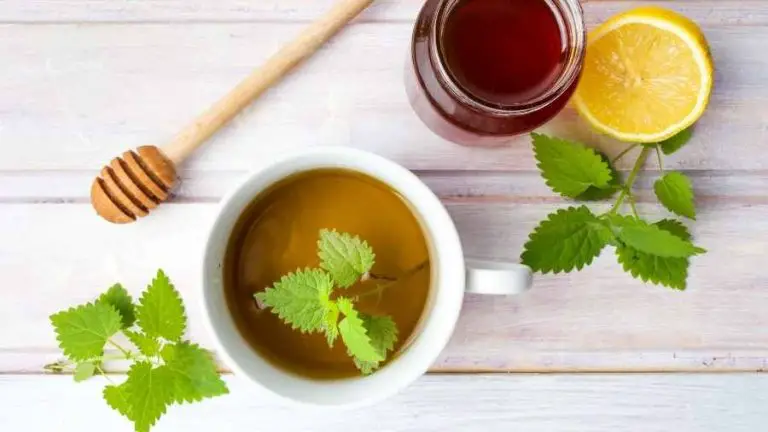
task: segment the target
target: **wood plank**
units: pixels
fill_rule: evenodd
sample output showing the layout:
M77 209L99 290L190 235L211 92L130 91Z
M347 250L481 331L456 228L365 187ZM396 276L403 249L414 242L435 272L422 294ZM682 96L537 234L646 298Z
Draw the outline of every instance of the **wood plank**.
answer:
M15 23L106 22L252 22L274 21L308 22L329 8L334 0L260 0L256 2L245 0L221 0L214 2L203 0L29 0L4 0L0 5L0 22ZM660 4L680 11L698 22L710 24L762 25L768 23L768 11L761 0L741 0L737 2L726 2L714 0L690 0L675 2L652 0L643 1L631 0L582 0L586 19L590 23L600 22L616 12L641 5ZM413 21L424 1L415 0L378 0L360 17L362 22Z
M703 202L700 218L693 226L695 238L711 252L693 260L689 292L682 293L641 284L623 273L608 250L587 270L575 274L538 277L534 291L516 298L468 296L456 333L433 370L527 371L660 370L762 370L768 360L768 316L762 312L768 308L768 277L763 270L768 244L767 204ZM205 232L215 213L214 203L169 203L158 209L156 214L140 223L116 229L98 219L87 204L5 204L0 207L0 284L16 294L0 302L0 371L39 371L57 350L47 315L74 304L87 301L118 280L137 294L160 266L174 279L189 307L190 337L208 346L210 336L203 330L197 300L199 262ZM515 260L530 230L547 213L563 205L559 203L445 199L459 229L468 256ZM653 218L659 206L641 205L640 211Z
M361 426L370 431L497 431L522 430L530 432L602 432L612 430L631 432L707 431L752 432L761 429L768 419L768 376L751 374L715 375L594 374L590 375L489 375L471 376L427 375L400 394L375 406L330 414L328 410L304 409L278 404L233 377L226 378L231 394L195 405L172 407L152 431L260 430L288 432L355 429ZM96 378L84 383L73 383L70 377L2 376L0 380L0 402L5 409L0 419L0 429L6 431L97 430L130 431L130 423L108 408L101 398L102 379Z
M446 200L457 201L486 201L528 203L564 203L568 201L554 194L546 185L538 172L528 171L496 171L460 172L427 170L415 172L434 192ZM98 172L85 170L67 171L20 171L0 171L0 203L89 203L89 185ZM685 172L692 180L698 204L709 203L768 204L768 196L764 193L768 188L768 171L710 171L703 170ZM245 171L206 171L185 169L181 171L179 186L174 192L172 200L177 203L208 202L217 202L250 173ZM657 202L653 190L653 183L660 175L654 158L649 158L646 168L636 180L635 191L639 202Z
M149 143L162 143L299 30L300 24L164 24L0 25L0 58L12 59L0 71L0 142L8 143L0 160L0 170L94 170L128 147ZM411 112L403 87L403 65L408 50L410 23L370 23L351 26L292 76L252 106L202 150L187 167L194 170L247 170L257 159L280 152L319 145L342 145L359 147L384 155L412 169L439 170L531 170L535 164L526 138L519 138L500 148L473 148L458 146L435 137ZM714 26L706 27L718 68L716 89L711 106L698 127L694 145L668 159L668 166L688 170L755 170L768 168L768 159L763 158L764 119L768 117L767 57L763 55L762 39L768 38L768 27ZM589 141L613 155L624 147L594 133L569 109L543 130Z

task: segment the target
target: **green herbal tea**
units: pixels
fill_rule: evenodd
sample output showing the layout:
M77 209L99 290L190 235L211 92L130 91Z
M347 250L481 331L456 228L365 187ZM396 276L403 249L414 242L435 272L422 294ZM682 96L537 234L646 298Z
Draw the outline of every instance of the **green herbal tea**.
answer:
M361 375L344 344L337 340L332 349L322 333L304 333L294 329L254 299L254 293L262 293L285 275L298 269L319 268L318 237L321 230L329 229L354 235L367 242L375 253L375 262L368 277L348 288L334 288L331 299L342 297L354 299L354 308L361 313L392 317L397 328L397 341L392 351L396 353L414 332L426 303L430 284L428 247L419 223L402 197L388 186L366 175L342 169L319 169L295 175L280 182L258 196L247 208L236 224L229 240L224 263L224 287L230 311L241 334L258 353L282 369L304 376L319 379L335 379Z

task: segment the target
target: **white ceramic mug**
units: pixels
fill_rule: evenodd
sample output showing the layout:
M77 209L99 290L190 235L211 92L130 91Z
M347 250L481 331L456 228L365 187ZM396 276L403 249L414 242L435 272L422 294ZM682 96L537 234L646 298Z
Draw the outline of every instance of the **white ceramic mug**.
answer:
M223 199L206 243L203 267L203 312L221 357L237 375L286 400L316 406L354 406L372 403L392 395L410 384L427 371L447 344L457 322L465 292L488 294L518 294L530 288L532 280L530 268L518 264L465 260L457 230L446 209L432 191L415 175L398 164L368 152L346 148L321 147L263 162L252 174ZM428 244L431 270L429 297L420 321L412 336L390 362L370 376L324 381L307 379L279 369L261 357L240 335L230 314L224 295L222 265L230 233L239 217L251 201L272 184L293 174L319 168L343 168L366 174L387 184L404 198L420 223Z

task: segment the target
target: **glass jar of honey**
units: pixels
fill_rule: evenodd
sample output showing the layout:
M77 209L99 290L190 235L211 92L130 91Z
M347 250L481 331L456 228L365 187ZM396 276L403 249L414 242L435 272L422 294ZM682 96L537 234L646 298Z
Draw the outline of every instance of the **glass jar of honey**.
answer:
M551 119L564 107L576 88L581 72L585 54L586 34L581 6L577 0L427 0L419 15L413 32L411 53L406 72L406 87L410 102L417 114L428 127L443 138L465 145L496 145L508 142L510 137L531 131Z

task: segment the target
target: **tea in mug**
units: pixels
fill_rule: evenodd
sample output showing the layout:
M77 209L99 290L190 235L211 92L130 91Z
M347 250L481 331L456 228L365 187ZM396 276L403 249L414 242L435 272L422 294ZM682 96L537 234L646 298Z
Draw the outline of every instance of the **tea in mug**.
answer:
M394 353L401 349L416 329L428 298L430 281L428 245L420 224L406 201L391 187L367 175L343 169L318 169L297 174L280 181L255 198L239 218L228 241L223 268L225 294L230 312L241 335L257 353L278 367L301 376L317 379L334 379L359 376L360 372L340 339L330 348L324 335L319 333L305 334L293 329L270 310L264 308L254 299L254 295L270 287L284 275L299 269L319 268L318 237L320 230L331 229L355 235L366 241L376 254L371 274L395 277L409 273L373 295L368 295L375 286L371 281L359 282L349 288L335 288L331 297L358 297L354 308L366 314L391 316L397 326L398 338Z

